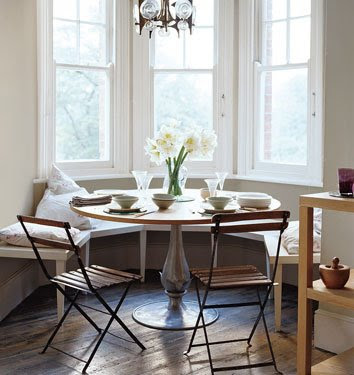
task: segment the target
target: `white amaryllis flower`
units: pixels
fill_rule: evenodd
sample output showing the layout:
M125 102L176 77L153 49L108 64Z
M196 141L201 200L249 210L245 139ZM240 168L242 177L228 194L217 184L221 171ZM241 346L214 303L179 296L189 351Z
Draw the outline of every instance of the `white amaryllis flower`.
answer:
M192 124L187 128L182 126L176 121L172 121L168 124L161 127L155 139L147 139L147 143L145 147L146 153L151 156L151 161L159 165L165 160L170 170L178 170L186 159L187 157L191 157L193 159L204 158L210 158L217 144L215 130L204 130Z
M196 157L198 153L199 155L200 149L200 134L196 132L194 132L189 134L184 138L183 145L185 148L186 152L188 152L189 153L191 157Z
M217 145L217 137L214 131L215 130L202 130L201 134L200 143L200 153L202 157L206 157L211 155Z
M164 125L164 127L163 125L158 133L157 140L159 139L171 145L173 144L176 145L179 141L179 134L178 129L174 126L168 126Z
M147 155L149 155L152 162L158 164L156 165L161 165L164 160L164 158L160 151L159 150L156 141L153 139L147 138L146 143L145 150Z
M168 141L168 140L161 138L157 139L156 138L156 142L157 148L161 154L162 154L165 159L169 157L174 157L177 155L178 151L178 149L174 143Z

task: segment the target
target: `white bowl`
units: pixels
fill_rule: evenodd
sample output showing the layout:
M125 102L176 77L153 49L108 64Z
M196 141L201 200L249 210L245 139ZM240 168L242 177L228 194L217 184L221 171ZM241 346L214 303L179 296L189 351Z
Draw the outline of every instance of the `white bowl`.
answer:
M271 203L272 198L270 195L263 193L239 193L236 200L238 204L242 207L261 208L268 208Z
M215 208L213 209L218 209L223 210L232 199L231 197L210 197L206 200Z
M139 198L135 196L123 195L121 196L113 196L112 199L113 200L117 203L119 204L122 209L128 209L132 207L134 203L136 203L139 199Z
M159 193L155 193L154 195L153 193L153 198L160 200L176 201L176 197L175 196L171 194Z
M176 197L172 196L174 198L165 199L161 199L153 197L152 196L152 201L153 201L155 205L159 207L159 209L167 209L176 201Z

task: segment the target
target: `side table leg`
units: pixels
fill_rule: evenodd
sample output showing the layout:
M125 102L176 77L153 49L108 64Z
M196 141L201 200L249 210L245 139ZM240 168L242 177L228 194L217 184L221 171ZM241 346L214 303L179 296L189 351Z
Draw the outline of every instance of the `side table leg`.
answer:
M299 282L298 289L298 309L297 362L297 373L300 375L304 375L311 374L312 339L312 301L307 298L307 288L312 287L313 275L313 208L300 206L300 220L299 257L298 278Z

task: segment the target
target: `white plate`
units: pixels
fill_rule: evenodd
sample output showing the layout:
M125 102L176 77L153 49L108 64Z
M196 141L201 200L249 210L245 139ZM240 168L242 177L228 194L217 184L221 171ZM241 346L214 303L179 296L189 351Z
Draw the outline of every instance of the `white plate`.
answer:
M116 207L112 208L113 207L108 207L104 209L104 212L110 214L122 214L139 213L147 211L141 207L140 207L125 209L120 208Z
M216 209L210 208L205 208L204 211L204 213L209 214L226 213L235 213L237 209L235 208Z

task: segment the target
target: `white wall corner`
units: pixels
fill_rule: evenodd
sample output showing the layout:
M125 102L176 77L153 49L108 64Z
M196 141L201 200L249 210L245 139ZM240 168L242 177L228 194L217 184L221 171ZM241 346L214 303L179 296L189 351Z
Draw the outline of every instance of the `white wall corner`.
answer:
M38 266L36 262L31 261L27 263L13 274L6 280L0 284L0 301L3 301L0 305L0 321L4 319L12 310L35 290L38 286Z
M354 347L354 317L339 314L327 311L319 308L315 313L314 326L314 343L315 347L329 351L337 354L345 351L353 347Z

